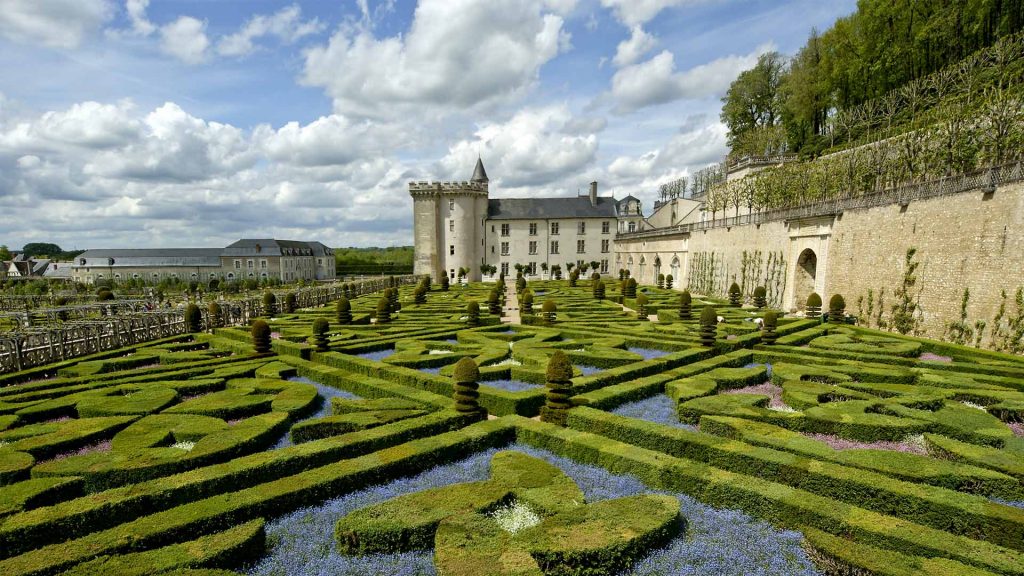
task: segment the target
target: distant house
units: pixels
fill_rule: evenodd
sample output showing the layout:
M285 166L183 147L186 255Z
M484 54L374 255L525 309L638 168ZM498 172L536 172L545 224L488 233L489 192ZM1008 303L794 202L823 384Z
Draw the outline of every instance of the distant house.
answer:
M49 275L46 273L57 264L46 258L36 259L25 256L23 252L14 255L13 259L2 263L3 276L7 278L22 278L26 279L35 278L43 278Z
M251 279L260 280L275 278L285 282L300 280L333 280L335 276L335 264L333 250L319 242L309 242L269 239L242 239L224 248L100 249L88 250L79 255L71 265L71 276L76 281L90 284L102 280L125 281L134 279L155 282L169 279L206 282L214 279L230 281Z

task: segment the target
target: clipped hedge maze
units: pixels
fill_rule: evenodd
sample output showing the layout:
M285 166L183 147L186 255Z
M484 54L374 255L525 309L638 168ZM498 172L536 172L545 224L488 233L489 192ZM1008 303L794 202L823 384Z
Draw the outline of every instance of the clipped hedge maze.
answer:
M251 331L239 328L175 337L0 377L0 574L257 574L282 545L276 530L296 510L320 511L336 499L379 487L390 495L340 512L315 530L327 558L380 558L378 573L394 573L411 553L443 575L652 573L666 562L707 562L691 568L706 573L742 573L746 564L671 554L681 542L704 546L698 510L733 509L799 534L803 548L781 554L797 564L766 563L754 568L767 574L1024 574L1024 362L1022 358L814 320L781 317L765 343L758 321L764 311L695 297L682 307L678 291L641 286L635 296L617 280L579 280L528 283L517 298L535 303L515 325L500 322L517 287L510 281L503 292L490 283L398 287L319 308L282 311L270 320L270 353L255 353ZM549 360L559 351L572 363L571 404L563 427L541 421ZM400 488L407 479L474 456L491 454L485 476L426 489ZM554 461L560 458L644 485L644 490L596 498ZM464 357L479 366L478 403L487 413L455 410L453 368ZM704 307L713 305L715 322L701 329ZM541 314L547 301L555 302L554 318ZM304 563L285 572L304 574Z

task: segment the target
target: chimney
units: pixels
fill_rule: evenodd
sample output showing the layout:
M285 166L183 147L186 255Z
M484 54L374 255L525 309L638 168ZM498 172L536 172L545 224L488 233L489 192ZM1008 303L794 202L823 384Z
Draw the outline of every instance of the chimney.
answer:
M597 189L598 185L597 181L590 182L590 189L589 196L592 206L596 206L597 202Z

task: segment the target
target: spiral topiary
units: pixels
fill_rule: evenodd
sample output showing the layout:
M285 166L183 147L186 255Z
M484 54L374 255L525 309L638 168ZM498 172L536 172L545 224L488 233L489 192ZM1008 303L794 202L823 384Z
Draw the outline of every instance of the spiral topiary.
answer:
M599 279L595 281L593 288L593 297L597 300L602 300L605 298L606 288L604 282Z
M272 292L268 291L263 294L262 300L263 306L263 311L265 316L270 316L276 313L276 296Z
M475 361L468 357L463 357L455 364L453 373L455 410L460 413L464 414L481 413L482 409L478 402L479 394L477 381L480 376L479 370Z
M688 290L684 290L680 296L679 305L679 319L690 319L692 316L692 297Z
M673 281L674 279L672 274L670 274L666 276L665 281L665 285L666 289L672 289L673 287Z
M718 316L717 312L713 306L707 305L702 311L700 318L700 338L702 346L713 347L715 342L717 327L717 320Z
M550 299L547 299L542 306L542 312L545 323L550 325L555 323L557 315L557 306L554 300Z
M347 297L342 297L337 301L336 310L336 317L339 324L344 325L352 324L351 304Z
M256 319L251 326L251 333L253 341L254 349L257 354L269 353L271 350L271 332L268 323L262 319Z
M200 309L196 304L191 303L186 306L184 314L184 318L187 332L192 333L199 333L202 329L202 315Z
M522 314L531 315L533 314L533 306L534 296L531 290L527 289L522 295L521 302L521 310Z
M756 308L760 309L764 308L767 304L766 297L766 288L763 286L758 286L754 288L753 297L753 303Z
M572 406L570 399L572 392L572 382L573 370L570 360L562 350L556 350L549 360L546 372L547 389L545 403L541 410L541 420L550 423L565 427L568 411Z
M777 316L776 312L772 310L767 310L764 315L762 326L762 343L767 344L774 344L777 338L776 328L777 326Z
M328 343L328 333L330 328L328 320L325 318L320 317L315 319L312 325L312 331L314 338L315 349L319 352L325 352L329 350Z
M816 292L812 292L808 297L806 301L805 312L805 316L808 318L819 318L822 302L821 297Z
M728 297L730 306L737 307L741 306L741 292L740 288L738 284L734 282L731 285L728 291Z
M496 288L489 293L487 302L488 304L488 312L493 315L497 315L501 313L500 298L500 294Z
M295 293L291 292L287 292L285 296L284 301L284 313L292 313L296 310L297 306L297 301Z
M391 319L391 303L387 296L382 296L378 301L376 309L376 320L378 324L390 323Z
M662 289L665 287L665 275L663 274L658 274L656 284L657 288Z
M222 328L224 323L223 318L223 312L221 306L216 302L210 302L207 307L209 318L211 328Z
M637 283L635 279L629 278L628 275L624 282L623 287L623 295L627 298L631 299L636 297Z
M647 320L648 316L647 305L649 301L647 296L641 292L637 297L636 300L638 308L638 320Z
M830 298L829 305L829 322L835 324L840 324L844 322L845 312L845 299L839 294L835 294Z
M480 325L480 305L475 301L470 300L467 304L466 314L467 318L466 322L468 326L473 327Z
M447 273L441 276L440 288L441 286L441 291L449 291L450 285L449 279Z

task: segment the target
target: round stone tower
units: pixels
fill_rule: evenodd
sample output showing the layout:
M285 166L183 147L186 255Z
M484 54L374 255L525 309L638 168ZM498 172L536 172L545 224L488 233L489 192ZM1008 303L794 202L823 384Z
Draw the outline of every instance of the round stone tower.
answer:
M456 279L460 268L468 269L468 280L477 281L481 279L480 266L483 262L485 239L485 226L488 204L488 178L481 159L478 159L472 178L469 182L409 182L409 192L414 202L414 274L429 274L436 280L444 273L452 280Z

